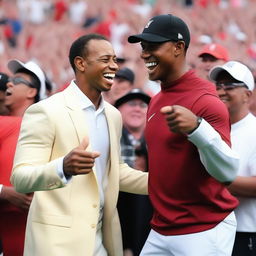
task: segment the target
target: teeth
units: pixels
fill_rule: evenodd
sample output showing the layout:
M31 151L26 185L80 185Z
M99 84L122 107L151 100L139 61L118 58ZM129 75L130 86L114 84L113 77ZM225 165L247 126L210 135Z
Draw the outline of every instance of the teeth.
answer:
M105 78L112 79L116 76L115 75L114 73L107 73L103 75Z
M8 96L12 94L10 91L6 90L5 95Z
M144 64L147 66L145 67L150 67L158 65L157 64L157 62L151 62Z

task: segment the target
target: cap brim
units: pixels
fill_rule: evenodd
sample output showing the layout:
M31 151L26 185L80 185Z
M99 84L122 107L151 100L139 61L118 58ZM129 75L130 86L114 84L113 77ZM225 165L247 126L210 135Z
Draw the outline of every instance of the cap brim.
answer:
M216 58L217 59L227 61L227 58L226 58L221 55L220 55L217 53L212 52L208 51L202 51L204 52L200 52L198 55L198 57L203 57L201 56L205 54L210 55Z
M115 102L114 106L117 108L121 105L133 99L140 99L144 102L148 104L149 104L151 97L145 94L139 93L130 93L132 94L128 94L122 97Z
M131 80L128 76L121 74L117 75L116 73L115 78L123 79L128 81L132 81Z
M131 36L128 37L128 42L131 43L137 43L142 41L158 43L163 42L170 41L170 39L154 34L148 33L141 33L143 34L139 34Z
M218 76L221 71L228 71L224 69L220 66L216 66L212 68L213 69L209 71L209 76L212 81L216 81L217 76Z
M40 87L39 93L40 99L43 99L47 97L46 93L45 82L45 76L43 72L39 66L35 63L32 61L30 61L26 63L22 63L21 61L14 59L15 60L10 60L7 65L9 69L13 74L17 73L20 69L24 69L28 71L35 76L38 80L41 86Z
M8 67L10 71L14 74L20 69L23 68L28 69L26 68L25 68L24 64L21 62L17 60L12 60L8 62Z
M253 75L249 69L243 64L235 61L231 61L229 62L228 62L222 66L216 66L212 68L209 72L209 75L210 79L216 82L220 73L221 72L226 72L232 77L236 80L241 82L245 84L248 88L248 89L252 91L254 88L254 80Z

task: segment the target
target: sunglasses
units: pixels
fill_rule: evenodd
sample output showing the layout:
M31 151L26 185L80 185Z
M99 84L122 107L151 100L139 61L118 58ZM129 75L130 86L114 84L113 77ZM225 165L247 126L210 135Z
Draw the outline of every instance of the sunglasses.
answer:
M131 100L126 103L131 107L134 107L139 106L139 107L144 109L148 107L148 105L144 102L139 102Z
M227 90L232 90L236 88L240 88L243 87L248 89L248 88L244 83L240 82L220 82L218 83L217 81L216 85L216 89L218 90L222 89Z
M24 84L32 88L35 88L35 86L30 82L21 77L12 77L14 78L9 78L8 81L9 82L13 83L15 85Z

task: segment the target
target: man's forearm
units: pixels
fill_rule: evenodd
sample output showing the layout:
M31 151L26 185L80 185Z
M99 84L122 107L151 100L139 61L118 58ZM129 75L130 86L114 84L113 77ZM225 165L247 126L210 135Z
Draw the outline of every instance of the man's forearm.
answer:
M199 127L195 130L192 134L188 135L188 139L195 145L197 146L200 156L201 161L204 166L209 174L218 180L223 183L229 183L233 181L236 177L239 165L239 158L237 154L223 141L221 137L215 129L207 122L203 120Z

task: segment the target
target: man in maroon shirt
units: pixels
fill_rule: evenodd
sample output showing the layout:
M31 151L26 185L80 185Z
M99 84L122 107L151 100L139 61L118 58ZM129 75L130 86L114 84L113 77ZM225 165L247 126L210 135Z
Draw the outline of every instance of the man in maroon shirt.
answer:
M230 149L230 129L229 116L225 105L219 100L215 88L211 83L196 76L192 70L188 70L186 63L186 54L190 41L190 32L183 20L171 14L154 16L148 23L141 34L130 36L127 41L134 43L140 42L142 47L141 57L145 62L150 80L161 81L161 91L151 99L147 115L147 123L145 133L149 156L149 195L154 208L154 213L151 223L152 229L140 255L170 255L181 256L231 255L236 228L236 222L233 211L239 202L226 190L225 184L230 184L235 178L239 161L238 156Z

